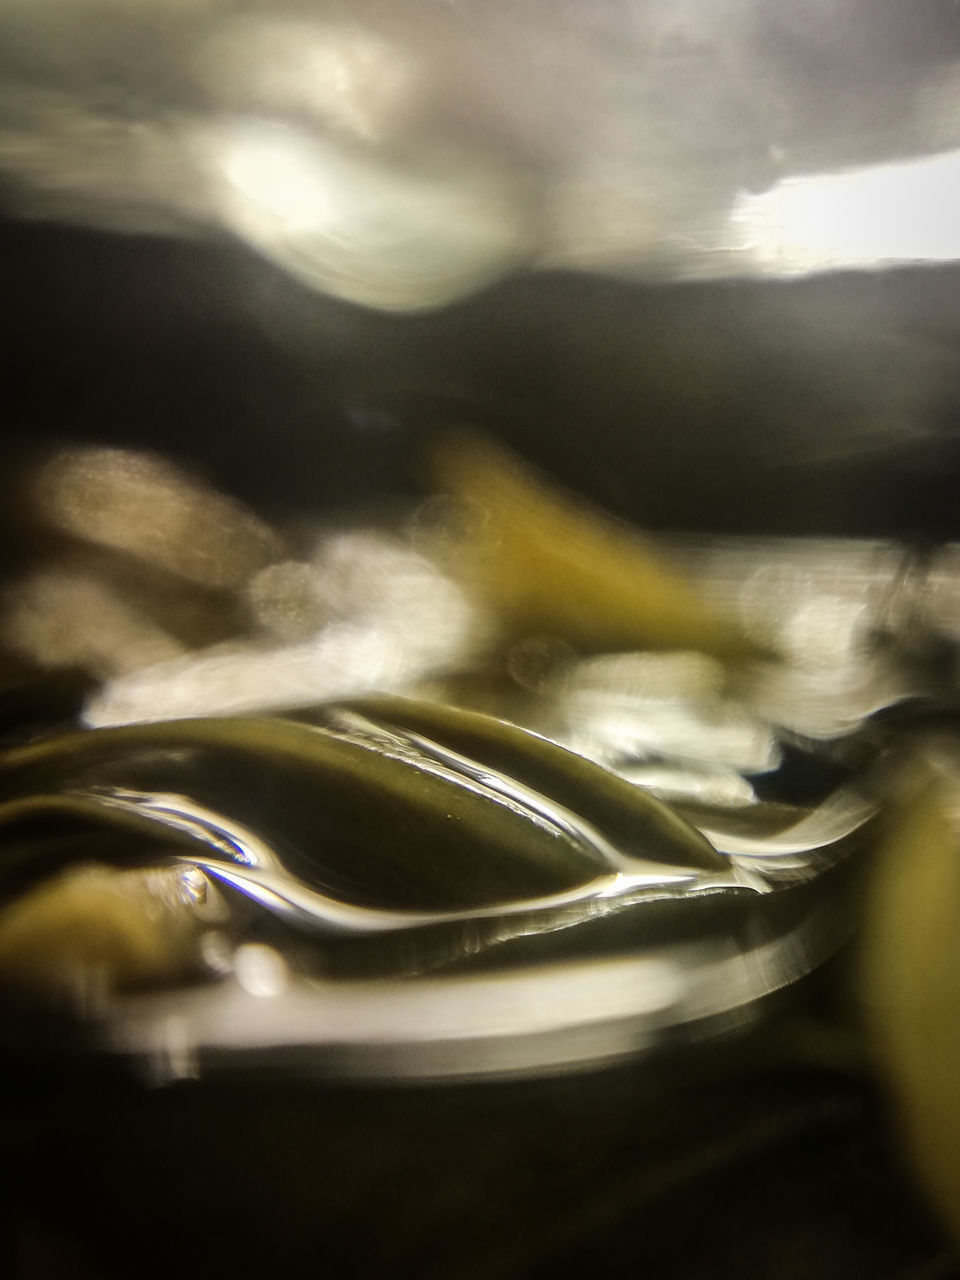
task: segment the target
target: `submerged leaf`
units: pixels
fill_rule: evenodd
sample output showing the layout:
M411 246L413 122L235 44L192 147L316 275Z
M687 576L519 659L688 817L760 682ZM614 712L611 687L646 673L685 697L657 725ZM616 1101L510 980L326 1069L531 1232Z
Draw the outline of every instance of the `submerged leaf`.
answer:
M718 615L671 565L635 534L592 510L574 504L552 489L511 456L480 436L461 434L446 437L433 453L434 479L479 516L462 554L460 569L501 618L507 630L516 634L551 634L590 650L649 648L692 649L730 659L750 657L752 647L734 623Z
M246 828L275 849L288 869L306 883L348 900L372 905L416 908L471 907L552 893L577 886L611 870L602 856L545 814L533 811L515 797L499 793L416 750L287 720L241 718L157 723L70 734L0 757L0 800L18 821L24 796L110 788L185 797Z
M664 804L615 773L535 733L495 717L434 702L386 696L358 700L345 706L374 722L380 721L411 734L416 745L427 753L438 749L438 759L462 757L465 766L475 768L478 777L499 778L509 786L511 781L531 789L590 824L620 854L649 862L699 871L724 872L729 865L696 830Z
M960 842L951 818L951 798L943 779L932 778L923 791L901 807L892 823L880 854L869 904L862 972L866 1009L881 1068L895 1102L898 1122L921 1180L956 1236L960 1238L960 937Z
M201 940L216 913L216 891L199 870L176 867L121 871L105 867L87 865L71 868L7 906L0 913L0 986L38 990L54 994L88 997L108 994L114 991L174 982L201 972Z

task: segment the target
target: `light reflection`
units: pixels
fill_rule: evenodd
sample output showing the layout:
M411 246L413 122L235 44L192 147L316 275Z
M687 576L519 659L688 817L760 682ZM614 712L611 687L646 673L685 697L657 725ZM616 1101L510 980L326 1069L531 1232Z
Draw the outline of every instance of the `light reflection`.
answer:
M281 955L273 948L263 944L251 944L239 947L233 956L233 971L240 986L250 995L267 998L283 994L288 984L288 973L286 964Z
M939 262L960 258L960 150L950 150L933 156L859 168L840 173L789 177L761 193L741 193L729 217L733 242L750 255L754 266L786 275L822 270L877 266L893 262Z
M925 692L922 681L911 677L881 654L862 657L854 662L832 666L826 663L812 666L790 664L772 665L754 673L748 692L750 703L758 714L779 727L812 739L832 740L854 732L872 715Z
M805 0L779 6L748 0L725 6L645 0L586 8L580 5L432 3L309 5L293 0L179 0L160 6L112 1L118 21L87 21L83 2L3 5L5 44L0 77L0 168L6 200L29 214L132 230L233 231L309 284L367 305L417 308L462 295L524 261L679 280L947 257L957 245L932 203L950 191L925 177L924 161L906 161L903 187L918 188L913 200L881 175L899 153L957 146L957 89L948 4L926 0L922 17L889 5L875 23L867 0L831 5ZM366 188L417 264L392 265L369 241L369 211L347 201L335 226L301 222L302 235L287 239L267 216L270 192L254 182L243 210L222 190L218 145L206 146L228 120L254 134L266 120L316 142L338 193ZM415 213L418 162L443 137L450 146L447 191L457 193L465 167L485 168L489 182L473 183L467 199ZM765 197L749 194L795 159L809 174L883 157L865 193L850 199L836 189L849 175L789 178ZM504 168L524 173L538 211L535 226L503 194ZM348 175L325 139L361 160ZM477 239L482 222L499 224L497 236ZM70 21L50 21L62 7Z
M327 611L322 598L322 586L318 579L317 566L297 561L284 561L269 566L256 575L247 586L246 596L254 620L264 631L280 640L287 641L301 639L317 632L326 620Z
M854 661L870 649L874 633L888 624L899 626L903 619L886 616L902 582L907 556L904 546L865 539L779 538L719 539L685 548L684 567L698 589L717 609L736 618L748 635L794 663L825 667Z
M493 156L470 154L463 147L432 144L402 156L366 151L277 120L220 118L196 126L191 137L198 159L210 172L224 223L249 243L308 284L360 304L394 311L436 307L494 278L528 257L534 239L526 180L518 169Z
M605 763L617 765L644 760L670 759L701 764L718 764L747 773L760 773L776 769L783 756L770 725L736 704L718 703L687 707L669 703L659 704L647 699L632 703L622 696L602 699L577 697L563 703L570 729L563 740L576 751Z
M295 1050L309 1047L326 1070L356 1078L418 1079L505 1076L627 1058L660 1041L676 1044L677 1033L713 1019L713 1029L741 1026L756 1016L757 1002L815 969L850 933L836 913L831 917L811 915L776 937L763 929L746 951L729 935L627 956L525 966L489 975L457 975L434 978L292 982L288 990L266 1001L250 995L239 984L127 1005L114 1030L115 1042L129 1053L153 1051L173 1010L188 1023L190 1047L199 1050Z
M937 582L929 616L949 617L949 556L919 567L902 550L885 544L759 540L685 549L690 598L719 604L718 614L779 650L780 659L744 648L736 679L731 664L696 649L589 653L557 638L534 612L527 631L503 632L473 600L480 591L475 573L453 579L425 552L441 544L409 528L406 535L364 526L321 535L302 528L289 548L257 516L150 455L95 449L63 453L42 470L36 492L42 518L62 531L141 562L144 577L171 573L231 585L222 595L247 608L249 626L230 642L184 652L110 587L110 558L99 552L89 573L42 570L10 592L3 615L5 643L47 664L78 662L105 679L83 713L88 726L295 708L375 691L408 689L426 680L488 674L493 659L516 696L506 715L551 718L549 735L672 802L756 812L756 793L743 775L775 770L784 758L779 738L784 729L813 738L839 736L910 691L895 663L873 650L878 629L919 625L926 581ZM578 541L583 527L567 498L568 520L527 527L517 519L512 568L541 586L524 553L545 528ZM266 995L280 990L255 954L239 962L238 980ZM179 895L208 931L217 916L203 913L188 880L180 880ZM536 480L521 488L513 506L529 516ZM565 571L555 579L573 607L580 598ZM610 616L615 618L623 596L611 587ZM631 553L624 581L632 591L636 559ZM233 538L240 544L240 557L221 548Z
M275 228L277 233L315 232L319 235L336 225L348 212L349 201L334 177L332 182L328 164L329 154L322 144L311 141L294 129L279 126L268 128L254 127L229 138L223 149L221 162L224 175L239 197L236 217L258 222L264 235Z
M722 664L704 654L677 650L664 653L643 652L603 655L583 660L562 681L566 694L581 693L651 699L660 702L687 702L717 697L725 686L726 674Z
M946 638L957 635L956 548L944 548L932 564L918 565L896 545L865 541L757 539L671 545L694 598L781 658L748 666L731 692L726 664L695 650L580 653L555 633L551 616L531 615L528 628L503 635L498 610L474 572L451 578L435 561L448 545L415 520L402 536L367 528L346 529L296 547L299 558L281 558L282 540L252 512L153 455L121 449L86 448L61 452L42 468L33 490L42 522L102 549L74 568L40 568L8 586L0 615L0 646L44 668L80 668L104 683L84 709L87 724L102 725L185 716L279 710L372 692L421 688L431 681L473 676L479 704L491 706L618 770L629 770L666 795L693 789L721 804L750 800L742 774L774 769L782 759L776 733L784 729L818 739L848 733L876 711L922 691L894 662L876 651L877 637L931 629ZM232 640L189 649L182 643L179 613L193 604L152 589L170 573L205 586L231 587L236 613ZM106 551L137 559L146 568L135 599L115 584ZM525 589L539 591L543 583L527 562L528 531L500 570L522 575ZM502 664L510 689L485 698L479 673L492 656ZM522 510L534 501L528 480Z
M722 664L703 654L681 651L641 652L595 656L574 664L556 683L553 694L568 727L564 741L574 749L631 776L639 762L670 761L728 771L738 780L738 771L762 772L776 767L782 757L770 726L725 694L726 673ZM680 786L708 790L706 779L688 775ZM723 784L714 779L714 787L729 793L732 779ZM660 786L669 786L665 775L659 778Z
M757 803L757 796L750 782L733 769L711 768L704 767L698 769L660 762L616 765L616 772L664 801L676 803L690 802L722 808L742 806Z
M241 643L191 655L108 681L84 707L84 721L92 727L183 717L239 714L296 707L332 699L393 688L422 673L415 661L407 661L395 635L365 625L337 624L324 631L318 638L300 644L267 648Z
M42 516L52 526L81 539L130 555L194 583L214 588L233 587L276 554L277 540L273 532L238 502L187 476L166 460L142 451L90 447L61 451L40 471L33 494Z
M90 727L195 716L277 711L445 679L508 686L502 714L546 733L672 804L694 806L698 827L723 853L759 862L698 881L690 892L769 891L823 867L802 853L858 827L864 813L836 795L772 836L766 826L783 806L766 802L792 767L783 740L839 737L911 691L897 662L878 648L877 632L956 624L956 548L924 561L879 543L735 541L685 549L682 604L691 598L765 646L738 646L732 659L706 656L687 628L666 633L681 649L607 652L603 632L574 644L555 635L556 606L527 550L563 536L577 553L589 534L567 497L559 507L570 518L528 522L536 484L517 491L510 560L497 540L498 572L513 569L547 611L523 613L526 629L501 630L475 571L451 578L427 552L444 542L399 516L393 526L359 527L321 535L301 523L285 543L255 516L155 459L117 450L64 454L42 473L40 514L61 531L138 561L144 578L171 573L222 587L216 598L233 602L239 634L231 642L188 651L150 631L151 624L113 590L109 554L84 550L87 577L43 570L7 597L2 638L36 660L78 662L105 679L83 714ZM197 869L169 885L186 920L183 951L156 971L161 984L186 976L222 979L211 1017L246 999L241 1038L266 1025L248 1011L254 1004L290 1038L298 1026L281 1019L301 997L315 1014L332 957L317 943L237 946L231 890L244 892L252 911L270 910L289 923L331 919L330 899L298 881L214 864L202 862L231 892L209 902L207 880ZM719 1013L740 1012L773 986L793 981L834 946L836 923L817 919L798 945L764 947L723 938L726 957L704 937L679 967L644 971L656 978L645 995L629 990L629 1018L672 1026L704 1017L705 1001ZM534 936L555 933L572 961L545 1029L557 1035L599 1019L576 1000L572 981L591 970L572 927L625 902L631 874L617 873L565 893L564 910L586 892L593 895L581 913L530 916L545 900L484 908L496 927L487 935L471 923L436 955L407 937L385 966L416 1004L415 975L502 943L522 950ZM526 816L552 817L555 829L574 832L616 866L620 849L599 841L560 795L523 788L491 767L418 739L414 746L432 769L459 766L458 784L522 803ZM507 1019L526 1054L538 1014L516 1002L516 972L500 972L493 1003L479 1002L469 1031L435 1034L426 1018L423 1046L443 1039L456 1061L477 1062L464 1048L466 1036L494 1036ZM614 623L647 560L630 547L605 604ZM569 611L583 609L583 592L563 561L551 581ZM203 524L210 512L249 549L233 562ZM647 870L631 873L650 903L674 894L675 866L650 894ZM168 831L186 835L181 801L172 821L160 794L147 801ZM375 1026L377 990L370 988L347 1030ZM589 999L618 1010L615 975L607 971ZM84 999L101 998L110 987L82 961ZM141 912L150 929L167 918L155 892ZM96 931L100 905L77 915L80 929ZM100 804L119 813L130 800L115 791ZM366 905L350 903L338 917L369 915ZM785 768L755 787L743 775L772 771ZM705 625L696 631L706 649L716 638ZM401 1053L416 1038L404 1020ZM590 554L585 569L595 576L602 557ZM213 563L215 576L196 577L202 563Z
M0 644L47 669L80 668L102 679L155 663L174 660L184 654L183 646L163 629L150 621L106 584L91 576L67 571L42 570L11 586L5 594L0 622Z
M297 642L268 644L246 639L200 651L110 680L86 705L83 718L91 727L177 717L236 714L290 708L369 692L393 690L468 663L485 636L482 617L462 592L423 557L396 541L368 532L338 535L323 543L312 566L274 566L279 572L256 578L251 585L255 600L277 630L309 629L311 615L322 624Z

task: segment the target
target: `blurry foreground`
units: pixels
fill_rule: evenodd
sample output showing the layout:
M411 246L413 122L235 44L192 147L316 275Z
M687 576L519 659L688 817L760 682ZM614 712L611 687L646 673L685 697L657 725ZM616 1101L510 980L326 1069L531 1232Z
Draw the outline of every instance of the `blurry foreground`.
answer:
M949 1218L956 1215L958 1172L944 1126L953 1122L953 1050L938 1035L950 996L919 997L940 967L913 943L942 911L942 939L953 929L952 888L936 889L921 864L937 857L945 885L958 847L947 806L919 796L918 760L945 757L926 726L956 705L960 580L953 546L926 557L904 544L866 540L649 538L581 506L483 436L445 432L422 453L422 498L351 525L269 519L156 454L77 446L18 464L17 512L31 533L3 591L5 902L0 919L0 972L28 1046L30 1018L79 1018L96 1046L134 1056L155 1080L186 1080L247 1061L353 1079L498 1078L616 1061L656 1047L763 1024L767 1001L819 968L847 943L870 895L866 980L847 989L863 1006L925 1183ZM336 834L321 757L299 784L295 754L319 733L370 772L369 815L350 812L379 850L364 890L357 865L337 861ZM841 1001L832 1030L782 1030L730 1066L744 1080L766 1061L855 1063L861 1053ZM600 897L582 897L595 857L621 858L601 837L633 808L626 790L606 817L606 777L634 792L639 855L651 859L660 798L680 822L660 863L613 862ZM376 787L405 788L405 761L448 787L458 831L426 847L426 796L414 787L392 819ZM585 861L556 907L535 892L560 834ZM758 1144L792 1142L793 1125L810 1132L801 1091ZM243 761L272 723L292 773L265 757L246 783ZM530 825L531 838L494 835L503 803ZM471 841L482 832L508 877L470 860ZM527 1274L534 1255L553 1256L530 1238L501 1274ZM425 836L398 835L398 880L388 823L416 819ZM925 804L890 835L885 810ZM151 776L175 778L182 794L142 789ZM422 913L411 929L395 911L410 895ZM465 918L440 911L462 900L477 904ZM928 823L942 824L939 846L917 834ZM439 851L456 878L428 869Z

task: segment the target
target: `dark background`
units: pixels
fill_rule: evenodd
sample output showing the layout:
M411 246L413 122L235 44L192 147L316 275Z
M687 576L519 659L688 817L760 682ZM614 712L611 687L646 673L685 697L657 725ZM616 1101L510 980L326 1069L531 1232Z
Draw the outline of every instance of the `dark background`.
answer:
M462 421L495 431L562 481L639 526L653 529L952 538L960 532L953 488L960 463L960 268L921 268L793 281L645 286L574 273L520 276L440 313L387 316L313 294L240 247L9 223L0 227L5 415L10 440L68 437L155 447L197 463L216 483L263 506L317 512L412 490L418 432Z

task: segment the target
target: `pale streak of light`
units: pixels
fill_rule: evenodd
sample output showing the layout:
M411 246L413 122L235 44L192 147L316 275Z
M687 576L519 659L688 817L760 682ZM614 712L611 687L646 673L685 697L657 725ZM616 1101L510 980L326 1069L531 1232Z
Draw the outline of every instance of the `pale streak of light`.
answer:
M741 193L728 216L734 243L764 269L787 276L811 271L875 266L887 262L942 262L960 258L960 150L951 150L927 157L855 169L840 173L787 177L763 193Z
M248 219L259 218L263 230L289 233L333 231L349 214L349 201L338 198L340 189L330 167L316 162L322 149L290 129L275 128L263 134L253 129L236 135L223 150L222 168L231 188L239 195Z
M196 126L192 144L216 189L221 218L232 231L308 284L363 305L402 310L434 307L498 275L530 255L533 233L526 179L493 157L429 146L402 161L350 147L277 121L221 118Z
M176 996L176 1010L189 1024L189 1044L195 1052L303 1047L333 1052L321 1060L326 1068L389 1078L467 1077L528 1071L630 1055L668 1030L725 1014L741 1020L750 1004L796 980L833 952L848 933L845 922L828 912L805 920L790 933L743 951L732 937L660 953L525 968L495 975L377 981L299 982L281 995L267 1000L250 996L238 983ZM116 1002L107 1035L116 1047L128 1053L165 1056L164 1026L173 1009L170 995Z
M273 644L247 640L221 645L133 671L109 681L85 706L85 722L97 726L191 716L240 714L284 709L367 692L393 689L464 663L485 634L482 620L460 589L420 554L385 536L356 530L330 537L322 543L312 564L285 561L257 575L247 587L254 609L265 585L269 615L278 614L285 621ZM330 619L326 626L316 625L323 616Z
M764 772L778 767L782 756L770 727L737 704L722 702L686 705L637 699L634 703L625 697L577 696L561 702L570 731L560 739L575 751L618 768L621 762L665 758L711 766L724 765L743 772Z
M633 701L648 699L658 702L693 702L713 699L721 693L726 677L721 664L701 653L675 650L666 652L633 652L606 654L581 660L562 678L561 687L565 695L583 694L613 697L620 695Z
M235 587L275 556L279 544L275 534L240 503L187 476L164 458L145 452L115 448L82 447L58 452L39 472L33 495L43 517L50 525L85 541L122 552L190 581L214 588Z
M140 614L107 585L90 576L67 571L43 570L13 585L6 594L0 625L0 642L46 668L63 668L79 665L100 676L114 676L156 662L176 660L184 650L175 639Z
M109 681L84 707L84 722L94 727L172 718L240 714L282 709L393 687L421 674L418 663L403 653L394 636L369 626L334 624L313 641L263 650L250 645L216 649L149 667Z
M238 714L284 709L367 692L389 690L442 672L466 660L480 630L475 612L454 586L437 578L423 597L360 620L334 622L306 641L267 648L253 644L222 646L150 667L107 682L88 702L83 713L85 722L92 727L183 717Z
M388 1042L398 1036L408 1042L469 1039L480 1034L530 1034L614 1018L667 1013L684 993L684 971L675 959L631 955L627 960L593 961L580 965L565 964L486 977L321 981L289 989L285 998L266 1001L256 1025L251 1024L244 985L221 991L202 1028L194 1027L199 1043L276 1044L333 1041ZM189 1002L191 1006L209 1007L212 1002L202 999ZM142 1001L139 1008L149 1016L150 1001Z
M794 664L771 667L753 674L747 693L750 706L772 724L813 739L832 740L856 731L873 714L923 693L922 682L917 682L879 656L832 667L804 668Z
M288 986L288 972L286 964L281 955L272 947L262 944L246 944L237 949L233 958L233 968L237 981L244 990L255 997L264 998L274 997L283 993Z
M668 802L692 801L722 807L738 807L757 803L757 796L751 784L733 769L712 768L694 769L658 762L635 764L613 764L614 771L639 787Z

